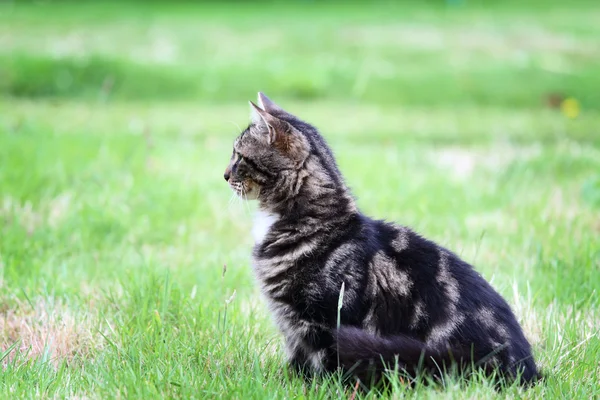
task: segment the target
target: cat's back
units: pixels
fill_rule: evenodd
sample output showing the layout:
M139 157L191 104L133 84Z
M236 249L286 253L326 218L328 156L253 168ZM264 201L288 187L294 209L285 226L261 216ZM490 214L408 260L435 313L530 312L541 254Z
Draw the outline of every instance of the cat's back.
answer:
M514 318L507 303L473 267L453 252L431 240L427 239L408 227L379 220L368 220L369 229L375 237L367 241L366 247L371 247L373 256L365 267L369 273L374 303L388 305L385 307L379 306L380 313L379 324L384 333L395 333L409 331L429 340L447 339L463 322L484 305L494 310L499 319L511 322Z

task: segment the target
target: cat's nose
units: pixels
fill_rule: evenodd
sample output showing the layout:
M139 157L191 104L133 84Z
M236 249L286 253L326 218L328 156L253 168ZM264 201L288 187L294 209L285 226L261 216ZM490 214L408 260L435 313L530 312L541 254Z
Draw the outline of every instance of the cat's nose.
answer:
M224 178L227 182L229 180L230 176L229 170L228 172L227 170L224 174Z

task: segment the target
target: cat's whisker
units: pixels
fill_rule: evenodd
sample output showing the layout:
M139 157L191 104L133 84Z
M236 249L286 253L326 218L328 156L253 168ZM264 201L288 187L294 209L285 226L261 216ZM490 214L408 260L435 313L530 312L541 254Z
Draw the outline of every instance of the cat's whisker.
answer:
M242 202L240 195L239 189L236 186L235 195L235 200L236 207L240 207Z
M230 123L234 125L238 130L238 132L241 132L242 130L239 125L235 122L230 120L231 121L227 121Z
M232 209L231 208L234 202L236 197L237 197L235 193L232 192L231 196L228 202L228 209Z
M242 194L243 198L244 208L248 215L250 215L250 210L248 202L247 194L245 189L243 185L242 186Z

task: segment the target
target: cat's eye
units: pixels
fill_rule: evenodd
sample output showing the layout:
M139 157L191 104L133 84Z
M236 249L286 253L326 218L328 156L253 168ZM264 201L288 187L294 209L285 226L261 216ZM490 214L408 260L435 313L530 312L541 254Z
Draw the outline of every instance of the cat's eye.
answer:
M235 150L234 149L231 158L232 160L236 159L236 162L242 161L245 158L242 155Z

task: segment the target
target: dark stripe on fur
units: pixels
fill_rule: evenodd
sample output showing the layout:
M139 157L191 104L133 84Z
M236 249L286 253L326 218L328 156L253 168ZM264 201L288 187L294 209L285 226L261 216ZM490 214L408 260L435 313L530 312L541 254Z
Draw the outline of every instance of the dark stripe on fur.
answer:
M262 174L267 176L268 177L272 178L276 176L277 175L273 173L260 166L249 158L245 157L244 160L250 167Z

